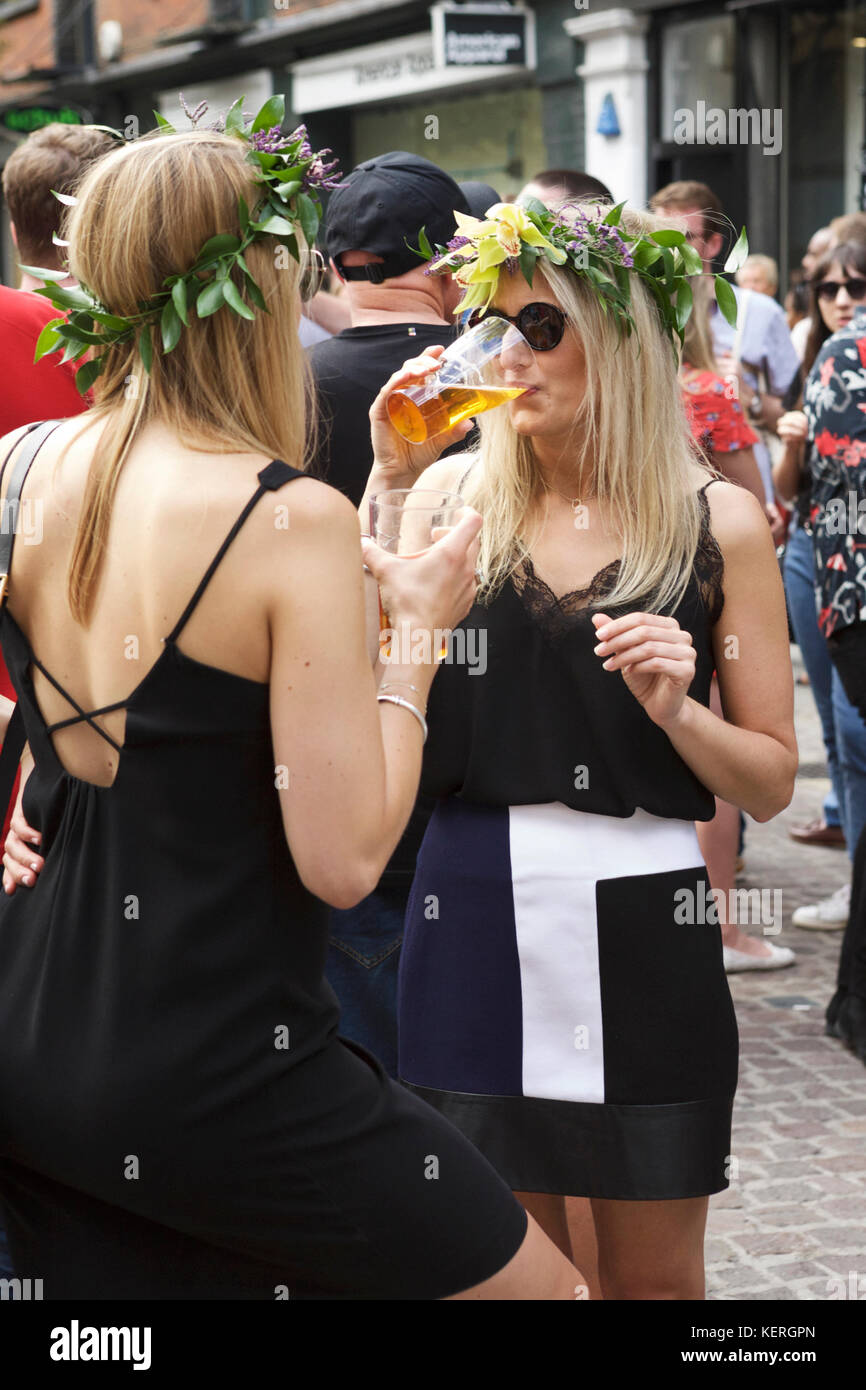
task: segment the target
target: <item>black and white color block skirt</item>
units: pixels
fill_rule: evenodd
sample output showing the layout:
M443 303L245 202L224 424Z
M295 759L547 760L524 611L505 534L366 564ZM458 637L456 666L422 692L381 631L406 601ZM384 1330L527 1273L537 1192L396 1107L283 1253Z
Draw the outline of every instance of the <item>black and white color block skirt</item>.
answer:
M735 1016L723 966L720 930L699 908L709 886L693 823L636 811L629 819L582 812L558 803L486 808L453 797L440 800L428 826L407 908L400 980L399 1033L401 1080L463 1131L514 1190L630 1200L664 1200L712 1194L728 1186L732 1104L737 1081L738 1041Z

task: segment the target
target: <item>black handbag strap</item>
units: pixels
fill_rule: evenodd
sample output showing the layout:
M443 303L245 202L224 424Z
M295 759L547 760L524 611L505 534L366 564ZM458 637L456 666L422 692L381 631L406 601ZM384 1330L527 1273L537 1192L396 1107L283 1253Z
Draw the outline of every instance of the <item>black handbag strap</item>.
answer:
M14 466L7 494L4 500L0 530L0 610L4 606L8 595L9 575L16 531L21 490L30 468L42 444L59 425L61 421L45 421L29 426L24 435L24 445ZM20 706L16 702L0 751L0 813L4 816L11 798L20 759L26 739L26 732ZM19 437L7 455L0 470L0 486L12 453L21 441Z
M0 529L0 608L5 603L8 590L9 576L16 532L21 490L30 468L38 452L50 434L59 427L60 421L44 421L29 429L25 435L23 446L14 466L3 506L2 525ZM0 474L0 482L9 459L8 454Z

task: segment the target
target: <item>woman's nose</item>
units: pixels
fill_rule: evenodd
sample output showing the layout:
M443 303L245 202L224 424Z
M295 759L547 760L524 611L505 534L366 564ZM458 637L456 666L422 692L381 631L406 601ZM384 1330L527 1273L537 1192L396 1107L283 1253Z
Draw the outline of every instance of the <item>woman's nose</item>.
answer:
M500 356L500 365L503 371L513 371L525 369L532 361L532 352L526 340L516 327L511 325L504 336Z

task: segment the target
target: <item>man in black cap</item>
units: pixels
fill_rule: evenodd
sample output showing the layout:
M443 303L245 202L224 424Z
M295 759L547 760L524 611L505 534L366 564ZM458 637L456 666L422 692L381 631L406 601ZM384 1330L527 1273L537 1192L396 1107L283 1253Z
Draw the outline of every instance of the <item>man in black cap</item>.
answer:
M327 210L324 240L335 271L345 283L352 325L326 342L315 344L308 352L318 397L319 437L311 472L340 489L358 506L372 465L368 411L384 381L408 359L435 345L448 345L457 334L452 313L461 294L450 277L428 277L424 273L425 262L415 251L423 227L431 244L446 244L455 234L454 210L479 216L500 199L492 187L476 184L461 186L432 162L408 152L394 151L359 164L331 195Z
M385 380L408 359L435 345L452 343L457 331L452 314L461 293L449 277L425 277L425 261L408 248L417 247L422 226L431 244L446 244L455 234L454 209L481 217L500 197L487 185L468 185L465 194L450 176L426 159L404 152L392 152L362 163L333 192L326 213L326 246L336 273L344 280L351 309L351 327L308 350L318 394L319 433L318 454L310 470L340 489L359 505L373 461L368 411ZM327 976L341 1003L341 1033L374 1053L393 1076L397 1067L397 976L405 910L418 850L434 803L420 795L409 823L375 891L351 910L331 910Z

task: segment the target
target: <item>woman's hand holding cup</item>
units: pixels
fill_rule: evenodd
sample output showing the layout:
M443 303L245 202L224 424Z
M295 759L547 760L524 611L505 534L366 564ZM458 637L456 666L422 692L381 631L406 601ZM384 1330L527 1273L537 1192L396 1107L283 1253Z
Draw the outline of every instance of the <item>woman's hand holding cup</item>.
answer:
M439 359L446 350L444 346L434 346L424 350L423 354L407 360L401 368L388 379L374 401L369 413L377 488L382 490L410 485L448 448L461 442L472 428L472 420L461 421L449 431L438 434L423 444L409 443L391 424L386 402L394 390L421 382L441 366Z
M410 630L442 631L452 629L467 615L473 604L477 585L476 568L480 542L481 514L469 507L461 507L456 523L419 555L405 556L390 553L367 537L361 538L364 562L379 584L382 604L395 631L408 624Z

